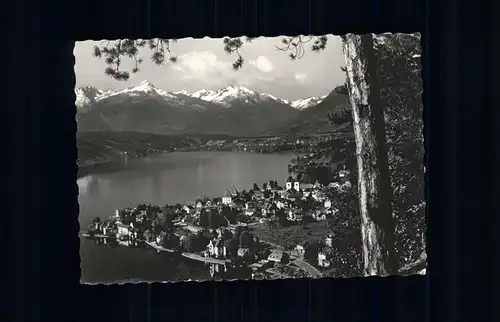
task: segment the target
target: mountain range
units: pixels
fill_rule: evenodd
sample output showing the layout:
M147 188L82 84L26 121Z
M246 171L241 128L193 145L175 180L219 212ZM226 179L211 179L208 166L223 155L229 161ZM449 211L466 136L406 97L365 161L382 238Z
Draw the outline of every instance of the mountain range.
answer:
M278 135L285 134L290 127L294 129L303 128L306 132L315 131L314 126L316 121L328 121L327 113L335 110L337 105L347 104L347 96L334 91L328 95L320 97L310 97L291 102L269 94L261 93L239 86L230 86L217 90L204 89L193 93L185 91L169 92L156 87L146 80L136 86L117 91L103 90L88 86L75 89L77 112L78 131L130 131L160 134L189 134L193 133L216 134L225 134L239 136L252 136L269 134ZM316 116L325 111L326 115ZM331 126L326 131L334 130Z

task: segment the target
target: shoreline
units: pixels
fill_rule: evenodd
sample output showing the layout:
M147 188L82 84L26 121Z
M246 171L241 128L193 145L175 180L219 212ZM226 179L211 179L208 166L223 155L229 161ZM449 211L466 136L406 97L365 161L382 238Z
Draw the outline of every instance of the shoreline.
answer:
M197 253L187 252L180 250L176 250L170 249L160 246L153 242L148 242L144 240L136 240L143 244L143 248L147 249L148 248L156 250L157 253L165 252L173 256L180 256L180 257L191 261L196 262L213 265L221 265L223 266L236 268L239 266L234 266L234 262L230 259L219 259L211 257L206 257L202 255ZM107 239L118 240L118 238L111 236L95 236L91 237L86 233L82 233L79 238L84 238L87 240L103 239ZM269 268L264 271L272 276L277 276L283 278L293 278L292 276L282 273L278 271L274 268ZM292 258L289 264L296 263L297 259ZM245 264L244 267L247 268L251 268L253 264ZM259 272L255 271L252 274L252 275ZM313 275L312 278L316 278ZM131 247L129 246L123 246L126 247Z
M250 231L254 233L257 232L257 237L259 235L260 243L265 244L274 250L278 250L284 253L287 253L290 259L289 262L297 266L299 270L304 272L313 278L321 277L323 273L311 264L298 257L294 256L292 252L286 249L286 246L273 240L272 236L265 236L265 229L258 229L266 226L259 222L253 222L245 224L230 224L226 227L232 231L235 226L244 226L250 228ZM153 242L147 242L143 240L144 244L154 249L159 253L164 252L177 254L178 253L183 257L196 261L208 263L224 265L233 265L232 261L226 259L224 260L219 259L208 256L204 256L203 253L194 253L183 251L176 251L173 249L168 249ZM86 239L94 239L86 232L81 232L80 237L86 237ZM200 226L193 226L194 228L202 230L207 228ZM98 233L96 237L97 240L101 237L107 238ZM252 263L244 267L252 267ZM186 201L185 204L190 203L190 201ZM179 234L174 232L175 235L180 236ZM264 238L260 240L262 234ZM176 222L174 226L178 226ZM107 237L109 238L116 239L112 237Z
M118 165L123 165L124 159L120 158L112 158L102 161L90 162L86 164L80 165L77 164L77 179L80 179L88 175L107 171L103 171L107 166ZM148 155L142 156L131 156L126 158L125 160L133 160L150 157L157 157L166 155L171 153L178 152L182 151L174 151L171 152L152 153Z
M92 174L104 173L108 172L106 168L110 166L123 166L123 160L118 158L119 159L110 159L102 161L91 162L86 164L80 165L77 162L77 180ZM275 155L286 154L290 154L299 155L299 154L291 151L269 152L246 151L236 150L216 150L187 148L183 148L172 152L168 152L151 154L146 156L132 157L128 157L128 160L136 160L149 157L158 157L165 156L172 153L199 152L217 152L221 153L226 152L238 152L242 153L265 154Z
M90 174L98 172L95 169L103 166L110 165L115 161L108 160L106 161L102 161L89 164L81 165L77 165L77 180L82 178Z

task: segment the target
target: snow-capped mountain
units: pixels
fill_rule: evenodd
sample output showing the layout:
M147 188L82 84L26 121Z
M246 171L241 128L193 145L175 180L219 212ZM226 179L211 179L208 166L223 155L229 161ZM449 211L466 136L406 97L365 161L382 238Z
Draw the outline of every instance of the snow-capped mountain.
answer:
M130 131L168 134L179 133L231 133L237 135L247 135L265 132L270 128L296 117L299 111L291 107L288 102L268 94L259 93L243 87L231 86L217 90L201 90L193 93L185 91L175 92L168 92L158 88L149 82L143 81L139 85L116 91L106 91L78 89L76 103L79 107L77 115L78 126L81 131Z
M181 94L200 99L205 101L219 104L228 107L235 101L241 101L247 103L257 103L267 101L274 101L289 105L288 101L277 98L269 94L256 92L245 87L231 85L218 90L213 90L203 89L193 93L185 91L176 92L176 94Z
M288 105L296 109L301 110L320 103L326 96L318 97L310 97L290 102L265 93L260 93L241 86L228 86L224 88L216 90L203 89L195 92L189 92L184 90L176 92L169 92L156 87L148 81L142 81L139 85L116 91L107 90L105 91L89 86L82 87L75 89L76 97L76 105L80 108L88 106L102 100L116 96L139 97L153 97L163 99L173 103L177 102L182 105L187 96L189 97L216 104L226 107L230 107L234 101L255 104L273 101Z
M83 110L87 107L95 103L106 95L113 92L108 91L104 91L90 86L86 86L84 87L76 88L75 91L76 97L76 101L75 103L79 110Z
M127 95L131 97L136 96L155 96L160 97L166 99L174 99L177 97L174 94L160 89L156 87L148 81L143 81L138 85L114 92L109 93L100 97L100 99L103 99L118 95Z
M268 133L273 129L296 118L300 118L302 113L323 101L324 97L311 97L291 102L281 99L269 94L260 93L241 86L229 86L216 90L204 89L194 92L183 91L175 92L169 92L156 87L148 81L144 81L136 86L114 91L110 90L104 91L89 86L76 89L77 120L80 131L129 131L168 134L193 133L221 133L246 136Z
M317 97L311 97L297 100L290 103L291 106L299 110L303 110L312 106L314 106L320 103L325 99L327 95L323 95L325 96Z

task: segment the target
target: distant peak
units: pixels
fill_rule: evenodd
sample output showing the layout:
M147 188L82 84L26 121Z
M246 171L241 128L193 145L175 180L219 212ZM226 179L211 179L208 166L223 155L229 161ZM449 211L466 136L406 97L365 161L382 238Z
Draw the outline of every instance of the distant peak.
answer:
M235 89L240 89L244 87L241 86L233 85L230 85L226 86L226 88Z
M142 81L138 86L143 86L154 87L154 85L148 81L146 80Z
M226 87L223 89L227 91L230 90L234 91L235 90L241 92L254 93L253 91L245 87L241 86L234 85L230 85Z

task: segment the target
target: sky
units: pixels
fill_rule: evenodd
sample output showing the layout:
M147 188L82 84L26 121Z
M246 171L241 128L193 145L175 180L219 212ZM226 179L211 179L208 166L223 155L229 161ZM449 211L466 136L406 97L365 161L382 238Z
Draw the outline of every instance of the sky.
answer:
M245 44L240 51L245 61L243 67L237 71L232 70L232 64L238 57L224 53L222 39L213 39L206 37L202 39L184 38L173 44L171 48L178 60L175 64L167 61L162 65L156 65L149 59L151 51L146 47L140 50L139 57L143 58L139 72L131 75L130 79L126 82L114 80L104 74L105 64L103 58L99 59L92 56L94 45L99 45L101 41L89 41L77 42L74 47L76 83L77 87L89 85L103 90L108 89L116 90L134 86L146 80L161 89L174 92L183 90L194 92L203 89L216 90L230 85L243 86L256 91L273 95L283 99L294 100L308 97L325 95L332 91L335 87L344 83L345 75L340 68L344 63L340 37L329 35L326 49L318 54L309 50L312 42L304 45L307 51L301 59L291 60L286 52L279 51L273 46L280 46L282 37L261 37ZM128 58L123 63L124 69L130 71L135 65L133 59Z

